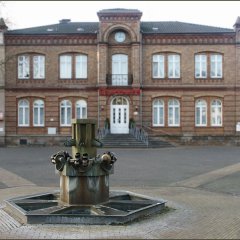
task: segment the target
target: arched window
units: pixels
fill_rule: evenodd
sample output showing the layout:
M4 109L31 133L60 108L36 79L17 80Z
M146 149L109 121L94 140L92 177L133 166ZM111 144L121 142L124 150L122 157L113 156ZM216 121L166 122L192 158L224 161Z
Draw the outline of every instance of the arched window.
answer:
M178 54L169 54L168 57L168 77L171 78L180 78L180 55Z
M87 102L84 100L80 100L76 102L76 118L78 119L82 119L87 118Z
M177 53L165 53L156 54L152 55L152 77L156 79L159 78L175 79L179 79L180 77L180 55Z
M35 100L33 104L33 125L36 126L44 126L44 101L42 100Z
M72 106L70 101L68 100L63 100L60 105L60 125L63 126L71 126L72 110Z
M18 102L18 126L29 126L29 102L25 99L23 99Z
M113 105L128 105L128 103L126 99L127 98L121 97L117 97L113 99L112 104Z
M29 54L19 55L18 58L18 79L31 79L29 78L38 79L44 79L45 77L45 56L40 54L36 54L30 53Z
M60 79L87 79L87 74L88 68L87 63L88 65L88 59L87 55L75 53L68 53L60 55Z
M205 100L200 99L196 101L195 108L195 125L198 126L207 126L207 104Z
M211 126L222 126L222 102L220 100L216 99L211 102Z
M70 55L61 55L60 58L60 78L63 79L71 79L72 77L72 56Z
M176 99L170 99L168 102L168 125L171 126L179 126L180 124L180 104L178 100Z
M82 79L80 78L86 79L87 77L87 56L85 55L76 55L75 60L75 76L78 80L78 78Z
M128 84L128 55L124 54L115 54L113 55L112 56L112 83L110 83L114 86L127 86Z
M153 54L152 61L153 61L152 64L152 74L153 78L164 78L165 76L164 57L166 57L162 54L155 54L154 56Z
M211 78L222 78L222 61L223 63L222 55L220 54L212 54L210 57L210 65L211 69L210 70L210 74Z
M159 99L157 99L153 101L153 126L164 126L164 101Z

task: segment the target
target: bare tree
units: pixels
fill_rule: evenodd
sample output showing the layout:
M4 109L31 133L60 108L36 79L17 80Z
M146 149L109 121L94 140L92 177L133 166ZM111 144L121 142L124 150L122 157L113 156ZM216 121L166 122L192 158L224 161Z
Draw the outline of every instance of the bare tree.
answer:
M0 18L3 18L5 23L8 28L11 28L14 24L9 17L3 17L4 14L3 14L5 7L6 9L6 5L5 1L0 1Z

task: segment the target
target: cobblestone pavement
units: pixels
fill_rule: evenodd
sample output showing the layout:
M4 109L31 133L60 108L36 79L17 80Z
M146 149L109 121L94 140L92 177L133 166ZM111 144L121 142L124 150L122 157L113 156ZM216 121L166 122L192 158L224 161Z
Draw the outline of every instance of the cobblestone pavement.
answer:
M23 178L3 169L0 169L0 181L4 187L0 188L0 239L240 239L240 216L239 212L240 200L240 194L237 187L233 194L219 191L214 191L214 187L219 188L213 185L219 183L228 182L228 179L239 176L240 168L239 162L217 169L181 180L166 186L152 187L113 187L112 190L124 190L160 199L163 199L167 201L166 205L170 210L162 214L158 214L127 224L115 226L85 225L76 225L38 224L36 225L24 224L11 216L5 211L5 205L4 200L10 198L25 195L56 190L56 187L40 187Z
M162 198L168 200L167 205L171 210L163 214L158 214L129 224L118 226L108 226L54 225L49 224L41 225L27 225L21 224L8 215L4 210L2 205L0 212L0 239L80 239L112 239L117 238L128 239L182 239L186 238L197 239L224 239L240 239L240 217L239 213L240 199L238 196L233 196L225 194L214 193L196 189L180 187L165 187L167 188L137 189L127 189L127 190L157 198ZM18 188L14 195L18 195L24 189ZM37 189L32 188L27 191L29 193ZM11 194L11 190L5 194Z

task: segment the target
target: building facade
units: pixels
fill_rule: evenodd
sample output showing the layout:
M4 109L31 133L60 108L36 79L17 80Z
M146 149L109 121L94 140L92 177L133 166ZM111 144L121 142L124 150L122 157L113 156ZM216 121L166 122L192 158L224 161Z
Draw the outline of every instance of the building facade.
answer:
M238 143L240 126L240 54L239 50L240 36L240 19L238 18L233 29L229 29L179 22L141 22L142 11L134 9L106 9L98 12L99 22L72 22L68 19L63 19L57 24L10 31L5 31L5 80L5 138L6 144L57 144L71 135L71 118L93 118L97 120L99 128L109 127L111 133L129 133L129 127L133 122L151 135L177 140L182 143L217 139Z
M7 27L3 19L1 17L0 22L0 146L5 145L5 119L4 114L5 116L5 50L4 35L5 31L6 33Z

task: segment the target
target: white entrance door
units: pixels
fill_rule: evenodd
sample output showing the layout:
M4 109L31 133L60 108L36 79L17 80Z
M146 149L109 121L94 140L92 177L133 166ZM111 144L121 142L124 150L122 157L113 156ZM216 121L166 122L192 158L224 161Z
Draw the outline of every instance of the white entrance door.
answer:
M115 86L127 86L128 84L128 56L124 54L116 54L112 55L112 85Z
M111 106L111 133L115 134L119 133L124 134L128 134L129 132L129 107L127 99L123 97L117 97L113 99Z

